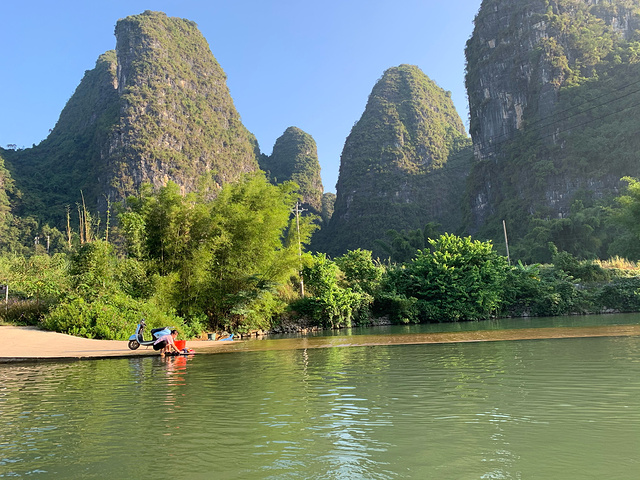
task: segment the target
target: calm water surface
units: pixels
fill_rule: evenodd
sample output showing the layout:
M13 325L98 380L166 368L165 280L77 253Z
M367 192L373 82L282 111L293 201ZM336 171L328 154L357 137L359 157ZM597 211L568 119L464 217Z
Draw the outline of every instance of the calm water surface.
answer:
M567 327L572 328L612 325L640 325L640 314L636 313L630 314L588 315L558 316L554 317L509 318L481 321L422 324L392 325L369 328L365 327L334 330L326 330L303 335L292 334L266 337L266 339L313 337L316 336L331 336L390 335L419 334L459 332L512 330L538 328L542 329L547 328Z
M135 478L252 479L634 479L640 478L640 337L593 338L260 351L162 359L154 357L63 363L0 365L0 478L113 479Z

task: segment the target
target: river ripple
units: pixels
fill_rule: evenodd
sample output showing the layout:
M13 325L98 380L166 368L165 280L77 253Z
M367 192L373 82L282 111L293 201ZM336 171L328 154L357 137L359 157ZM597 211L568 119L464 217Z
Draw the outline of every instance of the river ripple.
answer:
M243 342L258 350L162 359L158 357L0 366L0 478L84 479L121 478L268 479L583 479L594 478L637 479L640 475L640 339L633 324L630 331L595 329L615 336L523 340L481 341L477 338L457 343L442 343L441 334L456 335L464 332L404 333L373 339L365 335ZM422 335L437 335L440 342L428 343ZM272 348L271 341L287 347Z

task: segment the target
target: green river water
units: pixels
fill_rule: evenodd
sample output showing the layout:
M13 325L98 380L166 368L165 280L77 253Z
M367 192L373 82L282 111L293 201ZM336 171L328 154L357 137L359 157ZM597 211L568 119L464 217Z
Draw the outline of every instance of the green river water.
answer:
M304 349L304 338L263 341L261 350L173 358L147 357L71 362L0 364L0 478L75 479L448 479L640 479L640 336L519 340L435 344L342 346ZM640 324L640 315L599 317L576 317L476 324L477 329L496 330L524 325L528 328L574 326L575 322ZM398 336L445 329L472 329L473 325L399 327L340 332L347 345L349 335L378 335L382 343Z

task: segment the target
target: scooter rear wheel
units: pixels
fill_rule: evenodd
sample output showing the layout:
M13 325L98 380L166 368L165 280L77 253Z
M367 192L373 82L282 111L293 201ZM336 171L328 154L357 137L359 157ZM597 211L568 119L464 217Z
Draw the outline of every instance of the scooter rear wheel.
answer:
M128 347L132 350L136 350L140 345L140 343L136 340L130 340L128 343Z

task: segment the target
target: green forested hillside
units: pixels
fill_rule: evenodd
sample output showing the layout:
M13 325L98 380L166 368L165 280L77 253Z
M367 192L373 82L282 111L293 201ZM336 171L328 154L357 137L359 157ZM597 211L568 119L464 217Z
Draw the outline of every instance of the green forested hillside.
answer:
M422 227L431 220L441 224L445 230L454 231L462 224L461 202L471 158L470 143L461 120L454 107L449 94L427 77L417 66L403 65L387 70L373 88L363 115L355 125L346 141L341 158L340 174L337 186L335 209L330 224L315 236L313 247L336 255L353 248L368 248L380 253L374 241L383 237L388 229L404 230Z
M102 156L108 145L111 132L117 126L120 104L116 88L116 51L110 51L101 56L96 63L95 68L86 72L81 82L61 113L58 122L47 138L38 145L24 150L5 152L8 164L21 195L15 203L15 213L23 217L31 216L60 227L64 224L67 206L75 207L76 203L81 202L81 192L89 199L92 209L97 209L98 200L105 191L98 180L106 175L106 165Z
M13 190L13 181L8 171L5 167L3 158L4 150L0 148L0 238L5 238L10 234L9 230L11 223L12 217L10 205L9 195Z
M620 232L616 225L607 220L607 208L623 187L622 176L640 176L639 140L640 122L637 115L640 107L640 1L585 2L572 0L521 2L485 0L475 22L474 32L467 45L467 70L466 83L470 100L471 133L477 160L470 176L468 232L503 244L502 220L506 220L513 254L524 261L547 261L551 259L548 242L581 258L607 258L611 255L625 255L630 252L619 240Z
M159 187L171 179L187 191L193 191L200 182L209 182L214 190L246 173L258 169L257 157L259 153L256 140L242 124L226 85L226 77L194 22L168 17L162 13L148 11L118 21L116 28L116 49L101 56L93 70L88 71L63 110L55 127L45 140L33 148L6 152L7 165L22 196L15 205L15 213L63 228L67 208L85 200L88 210L105 212L108 204L135 193L144 182Z
M296 127L289 127L276 141L271 156L261 155L260 160L260 166L269 176L272 182L277 184L287 181L293 181L300 187L299 191L306 208L311 208L316 215L322 212L322 198L324 193L321 176L316 144L312 136Z

